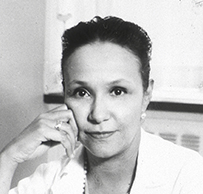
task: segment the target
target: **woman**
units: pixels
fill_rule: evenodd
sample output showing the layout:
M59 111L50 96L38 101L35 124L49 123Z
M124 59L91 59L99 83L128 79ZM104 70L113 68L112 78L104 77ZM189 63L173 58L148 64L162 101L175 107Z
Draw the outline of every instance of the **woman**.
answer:
M97 17L87 23L81 23L64 33L63 38L63 46L62 67L65 105L43 114L36 118L30 125L1 152L1 185L3 189L3 194L8 193L12 177L18 163L34 158L56 144L61 143L66 150L66 155L62 160L41 165L32 176L21 181L17 187L10 191L10 194L17 193L23 194L28 193L81 194L94 194L107 193L111 194L142 193L183 193L201 193L203 189L203 160L197 153L181 148L145 132L141 128L146 109L150 101L154 81L149 81L151 42L146 32L138 26L114 17L101 18Z

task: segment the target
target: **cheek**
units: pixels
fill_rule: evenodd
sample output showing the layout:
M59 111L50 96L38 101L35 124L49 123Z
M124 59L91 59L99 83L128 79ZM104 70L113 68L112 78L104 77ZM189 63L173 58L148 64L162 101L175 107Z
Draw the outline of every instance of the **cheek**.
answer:
M137 137L140 130L141 125L140 122L140 115L138 110L136 111L132 108L126 113L129 113L122 116L122 120L120 124L121 128L121 136L123 144L131 144L132 141Z
M122 109L118 110L117 113L117 120L122 126L123 129L127 129L123 131L124 133L131 134L133 133L140 128L140 118L141 112L142 106L141 108L141 103L127 103L126 106L123 106Z
M115 117L118 123L122 124L124 127L124 125L131 128L134 127L136 127L136 125L139 125L141 110L141 106L135 103L125 103L125 105L121 107L121 106L114 109Z
M122 125L124 125L122 126L128 130L132 130L133 131L140 127L140 114L139 112L141 111L135 111L132 109L130 110L129 108L128 111L125 112L125 115L124 113L119 117Z
M80 129L83 124L84 126L84 123L86 120L88 116L88 112L86 107L83 105L85 104L81 105L82 104L75 101L69 100L67 99L65 103L67 104L68 108L72 110L74 115L75 120L78 127Z
M127 100L123 103L122 104L122 108L120 105L120 109L119 111L119 107L118 105L117 112L117 114L118 112L120 116L122 119L122 117L126 119L127 120L132 121L141 119L140 118L140 117L142 110L142 100L141 98L136 100L136 98L132 98L134 99Z

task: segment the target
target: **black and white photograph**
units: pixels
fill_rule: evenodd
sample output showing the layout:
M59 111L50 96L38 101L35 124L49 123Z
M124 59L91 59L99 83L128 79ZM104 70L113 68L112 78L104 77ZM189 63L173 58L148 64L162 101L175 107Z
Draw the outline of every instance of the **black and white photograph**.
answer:
M203 0L34 0L7 0L0 3L0 118L0 194L203 194Z

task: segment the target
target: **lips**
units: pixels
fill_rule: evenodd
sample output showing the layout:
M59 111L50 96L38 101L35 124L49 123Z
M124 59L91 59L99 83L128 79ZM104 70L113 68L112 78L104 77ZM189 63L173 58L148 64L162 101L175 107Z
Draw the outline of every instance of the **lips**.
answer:
M87 135L93 138L98 139L103 139L107 138L111 136L116 132L114 131L111 131L107 132L85 132Z

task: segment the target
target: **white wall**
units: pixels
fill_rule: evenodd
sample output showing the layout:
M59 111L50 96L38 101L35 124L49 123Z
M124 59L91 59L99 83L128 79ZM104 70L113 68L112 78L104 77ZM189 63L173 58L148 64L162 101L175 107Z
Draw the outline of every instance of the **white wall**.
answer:
M44 33L45 11L45 1L41 0L6 0L0 2L0 150L25 127L40 113L44 111L45 107L43 103L43 72L44 50ZM28 162L19 166L14 178L13 185L20 179L34 170L38 163L46 158L41 158L33 162Z

